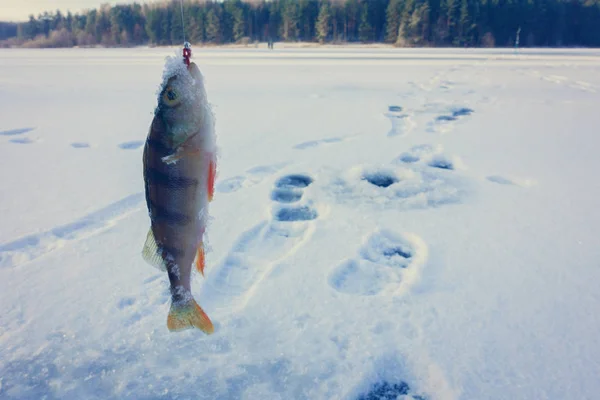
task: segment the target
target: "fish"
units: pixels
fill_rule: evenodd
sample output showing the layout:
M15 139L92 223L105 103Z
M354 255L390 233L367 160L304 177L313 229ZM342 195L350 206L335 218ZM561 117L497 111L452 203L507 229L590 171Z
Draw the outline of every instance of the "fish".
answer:
M168 57L163 74L163 80L158 91L158 100L143 149L143 175L146 203L150 220L150 225L142 251L142 257L149 264L167 272L170 284L171 303L167 321L167 329L172 332L196 328L211 335L214 331L213 322L195 300L191 291L191 279L194 266L204 277L205 257L204 239L209 219L209 203L213 201L217 162L214 115L208 102L203 77L197 65L193 61L188 65L180 58Z

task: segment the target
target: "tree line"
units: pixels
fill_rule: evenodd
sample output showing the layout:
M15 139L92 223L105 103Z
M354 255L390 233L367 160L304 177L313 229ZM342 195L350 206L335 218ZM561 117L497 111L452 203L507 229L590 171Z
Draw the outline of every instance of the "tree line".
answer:
M600 0L270 0L247 0L201 1L183 2L183 22L179 1L111 6L107 5L81 13L46 12L19 24L0 23L0 39L4 45L40 47L161 45L182 44L185 27L186 40L194 44L250 43L257 41L298 41L328 43L363 42L384 42L406 47L419 46L515 46L600 46Z

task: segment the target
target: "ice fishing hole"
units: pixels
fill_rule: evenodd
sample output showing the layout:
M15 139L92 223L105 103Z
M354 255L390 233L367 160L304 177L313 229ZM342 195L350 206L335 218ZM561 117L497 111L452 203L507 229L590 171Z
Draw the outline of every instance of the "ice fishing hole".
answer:
M399 181L395 176L386 173L380 172L375 173L371 173L363 175L363 179L370 183L374 185L382 188L386 188Z
M391 105L388 108L389 112L400 112L402 111L402 107L401 106Z
M288 175L284 176L277 180L275 184L277 188L285 189L294 188L304 188L310 185L314 181L311 177L304 175L296 174L298 175Z
M298 201L302 198L302 192L295 191L283 189L274 190L271 194L271 199L278 202L285 203L292 203Z
M286 208L282 208L276 213L275 218L278 221L290 222L297 221L304 221L317 219L318 215L317 211L307 206L301 206L303 207Z

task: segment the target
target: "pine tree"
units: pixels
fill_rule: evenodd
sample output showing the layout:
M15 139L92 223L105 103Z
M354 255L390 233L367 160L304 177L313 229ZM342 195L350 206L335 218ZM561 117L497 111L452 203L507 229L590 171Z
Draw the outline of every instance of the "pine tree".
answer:
M346 0L345 7L341 11L344 15L345 26L344 27L344 40L352 42L359 40L359 33L360 17L362 8L358 0Z
M242 38L246 37L246 23L243 8L238 8L234 11L233 18L233 41L239 42Z
M437 15L437 20L436 20L433 32L433 40L436 45L447 45L449 41L448 39L449 35L448 22L447 16L448 10L448 6L446 0L441 0Z
M169 33L170 40L170 44L184 44L184 34L185 35L182 18L181 11L180 7L176 7L174 3L171 3L171 6L166 9L169 10L170 20L169 27L170 35ZM187 40L186 36L185 40Z
M395 43L397 40L401 17L401 0L391 0L388 5L386 12L386 41L390 43Z
M317 27L316 27L320 10L319 1L317 0L303 0L305 4L301 7L302 23L302 30L301 35L304 41L315 41L317 34Z
M326 0L321 5L318 17L317 26L317 38L321 44L325 42L329 36L330 31L330 27L331 13L329 2L330 1Z
M373 33L372 40L377 41L384 41L386 38L386 11L388 4L389 0L370 0L370 10L369 14L370 22L373 28Z
M373 28L370 22L369 13L369 2L363 3L360 17L359 34L359 39L363 42L368 42L373 40Z
M412 0L406 0L402 10L396 43L396 46L405 47L412 46L413 42L413 32L412 27L414 23L413 21L414 1Z
M283 39L287 41L296 40L299 38L299 11L297 2L294 0L287 0L285 3L282 17L283 21L282 32Z
M73 30L73 16L69 10L65 19L65 25L68 30L71 31Z
M160 22L160 16L158 10L154 8L148 8L146 12L146 23L145 28L147 35L149 39L152 44L158 44L160 40L159 32Z
M202 43L205 39L205 20L204 9L200 7L191 7L188 12L188 18L186 24L186 29L189 37L188 41L193 44L196 43Z
M470 34L470 20L468 4L468 0L462 0L460 11L460 15L458 20L458 24L457 35L458 33L457 42L458 45L466 45L470 44L471 40Z
M39 34L40 30L38 23L38 22L33 15L30 15L28 23L25 24L25 28L23 34L25 39L33 39Z
M446 24L448 31L449 40L455 45L459 44L458 41L459 34L458 30L459 10L459 0L447 0L447 14L446 12L447 23Z
M410 39L411 45L421 45L427 43L427 33L429 30L429 19L430 9L428 3L424 3L415 7L410 19L409 27L410 35Z
M220 7L218 6L214 6L209 9L206 15L206 40L217 44L223 42L223 38L221 18Z

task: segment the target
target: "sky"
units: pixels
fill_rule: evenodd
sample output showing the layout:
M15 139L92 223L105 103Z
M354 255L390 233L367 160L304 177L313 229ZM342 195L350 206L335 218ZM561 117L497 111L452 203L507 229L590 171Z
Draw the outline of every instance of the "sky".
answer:
M2 0L2 7L0 7L0 21L23 21L27 20L30 14L37 15L45 11L55 11L58 9L65 13L69 10L73 13L86 9L97 8L104 3L114 4L121 3L130 3L133 1L121 0Z

